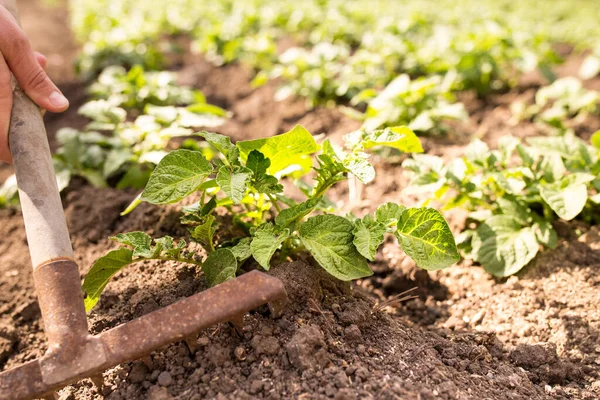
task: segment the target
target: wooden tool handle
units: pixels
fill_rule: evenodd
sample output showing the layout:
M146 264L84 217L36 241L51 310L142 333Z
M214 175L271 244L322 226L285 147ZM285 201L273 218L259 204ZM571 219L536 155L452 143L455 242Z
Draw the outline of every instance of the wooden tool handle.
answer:
M13 102L9 133L9 143L13 159L22 210L32 262L34 268L52 259L73 257L73 252L57 185L55 173L43 119L39 108L24 92L13 77L11 84L13 88ZM18 21L18 14L15 0L1 0L0 4L4 5Z

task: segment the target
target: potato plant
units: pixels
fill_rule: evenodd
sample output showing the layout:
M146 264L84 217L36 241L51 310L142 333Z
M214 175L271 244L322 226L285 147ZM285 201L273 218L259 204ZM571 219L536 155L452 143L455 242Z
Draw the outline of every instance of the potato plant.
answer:
M559 219L569 221L576 218L593 223L599 223L597 213L600 202L600 132L594 135L592 147L573 135L528 138L526 144L513 137L503 137L498 150L490 150L485 143L477 140L467 147L464 156L446 163L441 158L429 155L415 155L413 159L406 160L403 165L412 175L409 191L433 193L433 197L425 203L435 200L445 203L444 209L460 207L470 211L469 218L474 228L465 230L459 238L460 247L466 256L481 264L490 273L499 277L511 275L519 271L537 255L541 246L551 248L557 245L557 235L552 224Z
M139 64L127 71L122 66L113 66L104 70L89 90L94 99L81 107L79 113L91 119L84 132L65 127L56 134L60 146L54 158L60 189L65 188L72 176L80 176L96 186L103 187L110 184L120 188L130 187L143 188L154 166L166 155L170 141L174 138L193 136L196 128L219 126L229 114L219 107L207 103L202 92L176 84L176 74L165 71L145 71Z
M402 250L422 268L433 270L447 267L459 259L452 233L440 212L431 208L409 208L393 203L381 204L376 211L361 218L352 215L340 216L326 199L329 188L353 175L365 184L375 179L375 170L368 160L368 150L382 146L392 147L405 152L422 152L420 141L408 127L394 127L371 132L359 131L352 133L344 149L338 149L327 139L320 146L305 128L297 126L289 132L273 137L232 143L228 137L214 133L204 132L200 134L214 149L217 156L209 159L198 151L183 149L172 151L160 161L140 196L126 212L130 212L140 202L159 204L177 203L190 195L200 199L196 204L182 208L181 223L187 226L192 240L200 244L207 256L202 263L197 256L184 251L186 242L168 237L155 239L153 246L150 236L142 232L133 232L117 235L113 239L126 247L111 251L95 263L86 277L82 288L87 293L86 304L89 310L98 300L101 292L114 274L131 263L149 259L189 262L200 266L210 286L235 277L246 260L252 258L266 271L276 262L273 258L278 253L278 259L292 258L307 250L318 264L334 277L347 281L366 277L372 274L368 261L373 261L386 235L395 235ZM215 211L223 206L244 234L236 237L224 237L215 235L221 227ZM304 199L289 198L283 194L283 182L294 179L305 195ZM311 184L301 180L312 170L314 177Z
M369 89L363 91L353 98L352 103L357 104L365 101L368 105L366 111L361 117L364 121L364 129L371 130L389 126L406 125L414 131L422 133L429 133L433 131L444 131L443 122L449 120L464 120L468 117L462 103L454 102L454 97L449 90L450 82L443 82L439 75L428 78L420 78L411 81L408 75L403 74L391 82L379 93Z
M528 106L522 103L514 103L512 107L514 115L518 119L532 119L544 124L561 132L565 132L568 128L566 122L572 119L583 121L589 114L597 114L600 110L599 106L600 102L600 93L596 91L584 89L582 83L579 79L572 77L566 77L557 80L547 86L540 88L535 95L535 104Z

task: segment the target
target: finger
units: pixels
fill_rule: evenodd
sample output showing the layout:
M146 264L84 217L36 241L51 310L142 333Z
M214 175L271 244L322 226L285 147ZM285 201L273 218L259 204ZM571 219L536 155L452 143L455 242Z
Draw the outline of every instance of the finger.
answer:
M44 71L37 59L26 36L5 8L0 7L0 41L0 51L3 53L6 63L16 78L20 85L30 98L41 107L54 112L62 112L68 108L68 101L53 83Z
M0 52L0 160L11 163L12 161L12 157L9 148L8 135L12 105L12 90L10 82L11 76L7 63Z
M38 52L34 52L34 55L39 64L42 68L42 69L46 70L47 62L47 58L42 54Z

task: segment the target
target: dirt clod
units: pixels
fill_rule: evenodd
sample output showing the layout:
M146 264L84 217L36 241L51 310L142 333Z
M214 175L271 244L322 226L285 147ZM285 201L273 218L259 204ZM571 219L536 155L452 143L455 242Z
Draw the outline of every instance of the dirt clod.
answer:
M301 370L315 369L320 367L324 367L329 361L323 332L316 325L309 325L300 328L286 346L287 354L290 362L297 368Z
M255 351L257 355L265 354L270 355L274 355L278 354L280 348L279 341L274 336L264 337L257 334L252 340L251 344Z

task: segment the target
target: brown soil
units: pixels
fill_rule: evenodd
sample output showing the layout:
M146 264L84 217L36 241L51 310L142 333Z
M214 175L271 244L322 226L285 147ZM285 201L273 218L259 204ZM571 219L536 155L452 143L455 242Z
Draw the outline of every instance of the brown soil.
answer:
M562 240L556 250L546 251L517 276L502 280L493 279L480 268L464 261L444 271L431 273L420 270L391 241L386 244L373 265L374 277L349 285L336 282L308 261L277 266L270 272L284 282L291 300L282 317L274 319L262 308L247 315L242 336L223 323L200 334L194 353L182 342L153 353L151 366L138 361L115 367L104 374L107 384L100 394L87 379L60 391L61 399L209 399L367 398L400 399L600 399L600 321L599 228L574 224L557 226ZM360 125L331 108L307 109L303 100L272 101L273 84L254 90L249 87L250 73L238 65L216 68L197 57L189 57L181 72L181 81L202 89L211 101L235 112L233 119L217 130L238 140L277 134L300 122L315 134L325 132L336 138ZM0 209L0 255L0 369L5 370L44 354L45 342L33 286L24 229L20 212ZM142 230L154 235L186 235L178 225L178 208L143 205L124 218L118 214L137 193L110 189L97 189L75 181L62 197L82 277L97 258L115 246L106 237L118 232ZM91 331L96 334L205 289L205 284L198 271L186 265L150 262L132 266L119 274L107 288L98 306L89 316ZM425 138L425 146L433 153L448 157L460 154L472 133L493 144L506 133L524 137L539 134L538 127L526 122L508 127L509 104L517 98L530 95L530 84L511 92L493 97L485 103L465 95L464 101L473 117L455 130L466 134L448 139ZM363 200L344 207L359 214L373 210L376 202L394 201L412 205L420 199L401 194L407 179L398 172L398 163L376 159L378 179L363 189ZM86 123L73 112L60 116L45 116L50 136L60 127ZM415 286L418 299L377 309L376 304ZM85 100L83 86L74 82L64 87L75 108ZM456 233L464 226L464 215L454 212L446 215ZM347 199L347 187L342 185L334 192L335 200ZM24 5L22 11L24 18L30 6Z

